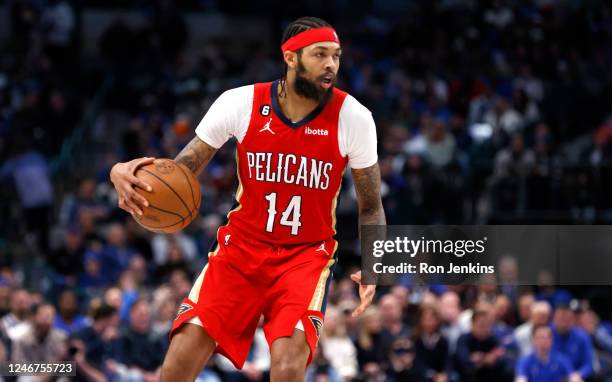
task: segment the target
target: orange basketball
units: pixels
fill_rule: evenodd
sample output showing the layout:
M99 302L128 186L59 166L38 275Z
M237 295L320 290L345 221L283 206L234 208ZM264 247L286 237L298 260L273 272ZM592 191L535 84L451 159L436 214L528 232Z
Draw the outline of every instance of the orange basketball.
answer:
M156 159L153 163L140 167L134 175L152 187L151 193L136 187L136 191L147 199L149 206L143 208L143 216L134 215L137 222L150 231L164 233L174 233L189 225L198 214L201 201L201 193L199 184L193 173L186 167L170 159Z

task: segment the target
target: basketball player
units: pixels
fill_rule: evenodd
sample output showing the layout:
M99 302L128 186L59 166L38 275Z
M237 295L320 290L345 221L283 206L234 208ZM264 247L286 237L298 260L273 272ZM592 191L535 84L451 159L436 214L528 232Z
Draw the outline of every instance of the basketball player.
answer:
M218 229L216 243L209 254L209 261L180 307L171 332L171 344L161 369L161 381L193 381L214 352L224 354L238 369L244 365L260 316L264 316L264 331L271 350L271 381L302 381L307 367L313 357L321 330L337 243L334 239L336 202L345 168L350 165L357 195L360 225L386 225L380 194L380 174L377 161L375 124L370 112L353 97L334 87L340 63L341 50L339 38L333 28L321 19L306 17L292 22L285 31L281 48L285 65L285 73L280 80L227 90L213 104L196 129L196 136L175 158L198 175L220 147L231 137L237 139L238 188L236 194L238 206L228 213L228 223ZM135 177L134 172L139 166L152 162L152 157L114 165L110 175L119 195L119 206L133 214L140 214L147 201L134 191L134 186L149 190L149 186ZM352 314L359 316L372 301L376 287L359 285L361 302ZM358 273L351 275L352 280L360 284L362 275Z

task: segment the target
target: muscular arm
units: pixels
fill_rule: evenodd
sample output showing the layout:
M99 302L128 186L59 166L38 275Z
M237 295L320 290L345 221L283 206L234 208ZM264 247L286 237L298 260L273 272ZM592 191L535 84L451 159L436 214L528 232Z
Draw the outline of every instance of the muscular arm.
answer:
M359 225L385 225L386 221L380 193L381 182L379 165L377 163L369 167L361 169L352 169L353 180L357 196L359 215Z
M357 196L359 215L359 232L361 238L362 236L361 226L365 225L386 225L386 221L380 193L380 183L381 185L379 165L377 163L369 167L361 169L352 169L353 180ZM355 317L363 313L373 300L376 286L371 284L371 277L364 280L369 284L362 284L362 275L360 270L356 273L351 275L351 279L359 285L359 292L361 303L354 311L352 315Z
M208 144L196 136L188 143L176 157L175 161L184 165L187 167L197 176L209 162L218 150Z

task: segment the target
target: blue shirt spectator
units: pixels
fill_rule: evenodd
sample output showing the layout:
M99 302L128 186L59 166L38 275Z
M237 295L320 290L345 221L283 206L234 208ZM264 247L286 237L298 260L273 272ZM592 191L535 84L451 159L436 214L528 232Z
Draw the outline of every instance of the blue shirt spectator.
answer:
M54 328L59 329L69 336L80 330L88 325L89 321L86 316L79 314L79 310L78 299L74 291L70 290L65 290L60 294L58 304L59 309L54 319L53 324Z
M521 358L518 363L516 370L516 374L517 378L524 377L530 382L560 382L567 378L572 373L572 367L570 361L563 355L555 352L551 352L547 359L541 359L534 353Z
M533 348L533 352L521 358L518 363L516 369L516 382L560 382L565 380L572 374L573 370L571 363L565 356L552 350L553 344L553 337L551 328L545 324L534 326L531 339Z
M574 326L574 313L565 305L561 305L556 308L553 321L554 325L552 330L553 338L553 350L562 354L571 360L574 371L578 372L583 379L587 378L593 373L594 357L594 353L592 344L587 334L581 329Z

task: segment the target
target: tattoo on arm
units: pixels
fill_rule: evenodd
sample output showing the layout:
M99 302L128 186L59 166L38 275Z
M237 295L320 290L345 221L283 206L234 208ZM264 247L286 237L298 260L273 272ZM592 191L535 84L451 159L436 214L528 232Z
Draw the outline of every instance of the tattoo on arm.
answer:
M352 169L353 180L358 200L359 216L359 225L386 225L386 221L385 214L383 209L380 191L381 182L379 165L377 163L369 167L362 169Z
M175 161L184 165L187 167L197 176L208 163L217 151L216 149L200 139L200 138L196 136L188 143L176 157Z

